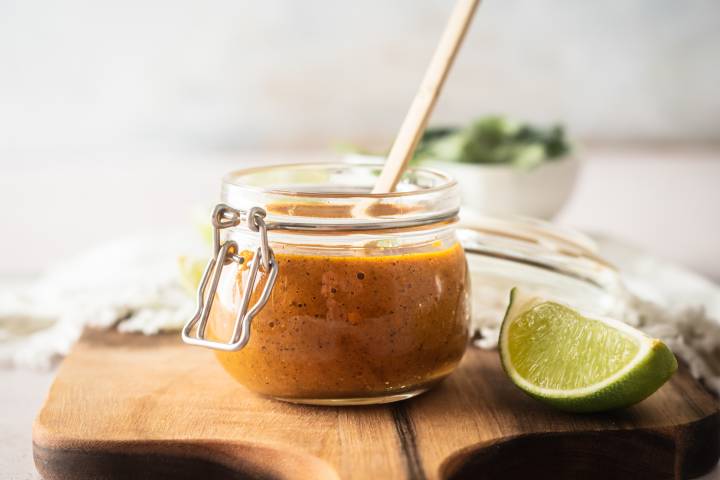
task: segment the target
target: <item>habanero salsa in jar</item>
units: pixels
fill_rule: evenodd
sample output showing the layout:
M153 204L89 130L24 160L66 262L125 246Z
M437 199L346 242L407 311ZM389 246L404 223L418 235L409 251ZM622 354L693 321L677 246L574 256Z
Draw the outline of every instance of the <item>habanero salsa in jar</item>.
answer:
M213 348L224 369L245 387L259 394L290 402L335 405L373 404L401 400L423 393L452 372L461 360L469 338L469 277L464 252L455 235L459 198L455 182L443 173L423 168L407 169L393 193L370 194L382 166L349 164L300 164L254 168L230 173L223 179L222 202L213 212L214 252L199 287L197 312L182 331L186 343Z

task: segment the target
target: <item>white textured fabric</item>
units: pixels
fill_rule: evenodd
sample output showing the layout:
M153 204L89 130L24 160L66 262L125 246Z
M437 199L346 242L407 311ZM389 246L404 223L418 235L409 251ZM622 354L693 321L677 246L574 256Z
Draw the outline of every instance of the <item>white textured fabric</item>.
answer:
M167 330L177 330L192 313L194 301L180 284L177 264L178 252L198 249L191 241L182 242L183 235L169 235L158 237L136 237L119 240L91 251L79 257L57 265L35 282L25 288L0 291L0 364L41 368L47 368L58 358L65 355L86 326L101 328L116 328L122 331L152 334Z
M207 255L206 249L179 234L160 237L135 237L117 241L89 252L83 256L58 265L35 282L24 288L0 292L0 365L47 368L67 353L85 327L110 328L149 335L164 331L178 330L194 311L194 297L180 285L177 260L181 253L200 252ZM720 342L720 289L703 278L612 240L600 239L600 253L620 268L625 282L632 294L637 316L629 321L651 335L662 339L690 366L691 372L713 390L720 393L720 379L716 350ZM478 282L473 289L473 326L483 334L476 344L483 348L494 348L497 344L498 327L507 302L506 286L495 287Z
M620 267L623 279L633 296L633 303L638 315L636 326L650 335L661 339L681 358L687 363L693 376L701 378L708 388L720 395L720 305L720 288L707 279L670 263L660 260L637 249L612 240L600 238L600 250L603 255Z

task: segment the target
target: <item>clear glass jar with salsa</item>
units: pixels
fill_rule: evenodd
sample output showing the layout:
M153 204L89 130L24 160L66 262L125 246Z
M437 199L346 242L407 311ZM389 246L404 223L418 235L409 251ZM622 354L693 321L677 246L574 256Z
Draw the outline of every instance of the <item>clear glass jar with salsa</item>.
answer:
M455 182L444 174L428 169L408 169L392 194L369 194L381 170L378 165L336 164L303 164L254 168L230 173L223 181L222 202L214 211L215 255L208 265L198 295L198 312L183 330L183 339L190 344L212 347L225 370L248 389L268 397L300 403L342 405L381 403L405 399L426 391L452 372L463 356L468 340L469 310L469 278L464 252L455 233L459 201Z

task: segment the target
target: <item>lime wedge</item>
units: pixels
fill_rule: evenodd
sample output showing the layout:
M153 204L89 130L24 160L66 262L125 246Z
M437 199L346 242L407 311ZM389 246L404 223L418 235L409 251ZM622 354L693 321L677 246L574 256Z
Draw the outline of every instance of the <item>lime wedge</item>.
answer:
M501 329L499 347L503 367L515 385L534 398L562 410L578 412L597 412L630 406L648 397L667 381L677 369L677 361L668 347L658 339L654 339L620 321L607 318L589 318L564 305L528 295L513 288L510 294L510 301Z

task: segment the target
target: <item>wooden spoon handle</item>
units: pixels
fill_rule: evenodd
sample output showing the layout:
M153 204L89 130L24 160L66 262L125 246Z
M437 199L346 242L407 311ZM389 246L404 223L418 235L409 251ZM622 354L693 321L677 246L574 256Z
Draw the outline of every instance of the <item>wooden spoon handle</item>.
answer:
M373 189L373 193L387 193L392 192L412 156L424 130L454 59L463 40L479 1L480 0L458 0L417 93L409 109L393 144L383 169Z

